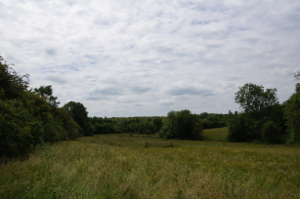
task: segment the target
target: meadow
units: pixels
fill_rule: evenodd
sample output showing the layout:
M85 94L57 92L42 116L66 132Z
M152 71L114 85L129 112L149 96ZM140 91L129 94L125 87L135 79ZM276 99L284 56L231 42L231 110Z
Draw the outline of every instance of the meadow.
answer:
M98 135L91 137L82 137L74 141L65 141L39 147L25 160L17 160L3 162L0 167L0 198L79 198L144 198L156 198L160 199L177 198L262 198L300 198L300 148L281 145L268 145L245 143L232 143L226 142L227 128L204 130L205 141L169 140L161 139L155 135L118 134ZM156 145L145 147L145 142L152 143L172 143L173 147L162 147Z

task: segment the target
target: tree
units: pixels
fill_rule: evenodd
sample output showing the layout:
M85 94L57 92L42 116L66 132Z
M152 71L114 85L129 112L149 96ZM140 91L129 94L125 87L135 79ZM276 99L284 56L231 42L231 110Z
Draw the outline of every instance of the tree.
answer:
M251 123L253 123L248 119L246 114L241 114L231 120L229 127L229 133L227 137L227 140L231 142L245 142L249 140L253 139L252 131L253 133L253 131Z
M21 76L16 72L7 64L4 62L2 57L0 54L0 99L12 99L20 97L20 96L23 92L27 90L29 82L29 76L28 74Z
M71 101L69 102L62 107L73 117L73 118L76 123L81 127L84 132L84 135L92 135L93 130L92 127L91 123L89 122L88 113L86 110L86 108L82 103L78 102Z
M156 132L160 131L161 127L162 129L163 123L162 118L157 117L157 118L154 119L153 122L156 127Z
M297 83L296 85L295 92L287 101L285 107L285 118L287 119L286 124L288 128L288 132L290 133L290 142L293 143L300 143L300 83Z
M270 120L263 124L261 132L262 139L269 144L275 144L279 142L279 137L281 129L280 128L277 124Z
M242 114L230 121L229 126L229 130L228 141L244 141L263 140L269 142L274 142L278 139L279 133L281 133L284 129L282 117L283 117L283 106L280 106L277 99L276 94L277 88L264 90L264 86L260 86L253 84L249 83L239 88L239 91L235 95L235 102L240 104L240 106L243 110ZM273 133L270 129L277 129ZM270 121L274 123L268 122Z
M167 121L161 132L161 136L165 138L171 138L190 139L202 139L203 135L202 126L200 120L199 120L197 115L193 114L188 110L182 110L180 111L170 111L168 114Z
M52 95L53 93L52 86L50 85L48 86L40 86L40 88L35 88L34 91L35 93L40 95L43 98L51 105L55 107L57 107L60 102L56 102L57 98Z
M265 109L270 106L278 104L278 98L277 100L276 93L277 89L276 88L272 89L268 89L264 90L264 87L249 83L248 83L241 87L240 87L238 92L236 93L235 94L235 102L239 104L246 114L250 114L253 118L260 119L265 116L263 114Z

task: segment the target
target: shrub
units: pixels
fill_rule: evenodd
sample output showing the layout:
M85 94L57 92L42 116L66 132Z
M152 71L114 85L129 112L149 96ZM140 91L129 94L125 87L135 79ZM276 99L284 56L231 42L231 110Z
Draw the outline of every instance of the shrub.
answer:
M274 144L279 142L279 138L281 130L277 124L272 121L268 121L262 126L261 135L262 140L270 144Z
M116 129L114 128L113 124L109 123L105 123L101 124L100 123L96 123L94 126L94 134L112 134L117 133Z
M249 140L254 137L250 133L254 130L250 127L248 119L245 114L242 114L232 120L229 125L229 133L227 139L228 141L235 142L244 142Z
M295 143L300 143L300 84L299 82L296 86L296 91L289 99L286 104L285 109L285 118L287 119L286 124L288 128L288 132L290 133L290 141L288 142Z
M168 139L173 137L170 130L167 126L163 126L160 131L159 133L159 137L163 138Z
M167 121L165 127L163 127L161 134L166 138L171 138L190 139L203 139L203 136L202 125L200 121L196 115L191 113L189 110L182 110L180 111L170 111L168 114Z

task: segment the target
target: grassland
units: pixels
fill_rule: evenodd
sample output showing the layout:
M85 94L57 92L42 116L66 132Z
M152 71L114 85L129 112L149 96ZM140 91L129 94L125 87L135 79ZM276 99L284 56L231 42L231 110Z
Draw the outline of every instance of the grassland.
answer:
M153 135L147 136L123 134L109 135L99 135L92 137L83 137L75 141L62 142L40 147L27 160L16 160L3 163L0 168L0 198L106 198L185 198L300 198L300 149L296 147L289 147L282 145L273 146L242 143L229 143L224 141L227 133L226 127L221 129L205 130L206 141L163 140ZM171 142L175 147L144 147L145 142L154 143Z

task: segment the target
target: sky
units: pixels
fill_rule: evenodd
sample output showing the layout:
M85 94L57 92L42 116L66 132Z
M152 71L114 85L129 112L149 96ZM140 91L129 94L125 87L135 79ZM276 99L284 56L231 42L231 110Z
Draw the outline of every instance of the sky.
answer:
M169 111L188 109L194 113L228 113L228 111L240 111L239 105L234 102L234 95L245 83L251 83L269 88L277 88L277 96L281 104L293 94L296 82L293 74L300 70L300 0L255 0L247 1L225 0L103 0L0 0L0 54L20 74L30 74L30 88L51 85L61 107L69 101L80 102L86 107L90 117L166 116Z

